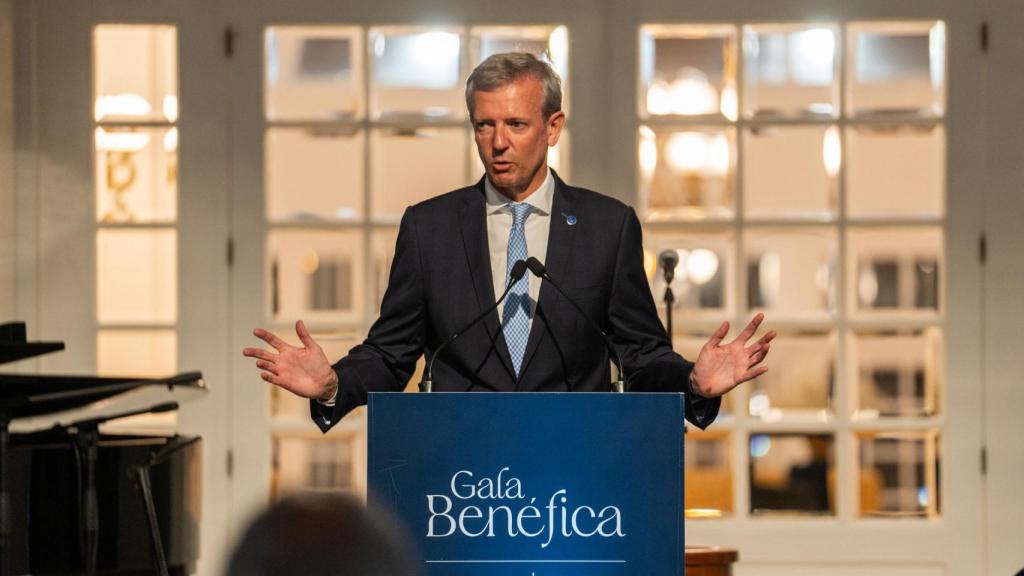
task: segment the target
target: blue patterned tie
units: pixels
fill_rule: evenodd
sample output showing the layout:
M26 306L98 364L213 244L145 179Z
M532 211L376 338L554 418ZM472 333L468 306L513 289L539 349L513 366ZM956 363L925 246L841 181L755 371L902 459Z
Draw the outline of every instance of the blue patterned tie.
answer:
M528 273L515 283L507 295L503 311L503 331L515 373L518 378L529 335L529 314L530 308L528 288ZM510 280L511 271L516 261L528 259L524 225L531 208L531 204L511 202L508 205L513 215L513 223L508 240L506 282Z

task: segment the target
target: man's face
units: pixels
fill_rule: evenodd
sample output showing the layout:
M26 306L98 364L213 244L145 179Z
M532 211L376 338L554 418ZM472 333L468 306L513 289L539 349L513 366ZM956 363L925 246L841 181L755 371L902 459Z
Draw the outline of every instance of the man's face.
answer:
M472 121L479 155L491 182L500 193L513 200L521 200L537 189L546 177L547 148L557 143L565 117L560 111L545 120L542 113L543 91L541 83L532 77L525 77L490 92L478 91L473 94L475 106Z

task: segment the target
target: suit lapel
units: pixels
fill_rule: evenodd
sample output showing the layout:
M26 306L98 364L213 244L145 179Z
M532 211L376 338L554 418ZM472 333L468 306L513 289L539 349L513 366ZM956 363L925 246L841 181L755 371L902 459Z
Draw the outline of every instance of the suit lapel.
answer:
M460 222L464 247L478 305L479 312L495 305L495 299L486 224L486 206L483 179L476 184L479 194L469 197L460 210ZM514 379L510 355L501 332L498 311L496 310L484 318L484 325L495 350L506 372Z
M555 188L550 219L550 225L546 258L544 264L550 276L564 288L567 266L572 254L574 242L574 227L567 222L567 217L576 215L577 206L573 200L571 192L553 171L555 182ZM541 313L535 314L524 356L521 375L526 373L527 369L541 342L549 331L546 318L550 318L559 294L549 283L543 282L541 287L537 306Z

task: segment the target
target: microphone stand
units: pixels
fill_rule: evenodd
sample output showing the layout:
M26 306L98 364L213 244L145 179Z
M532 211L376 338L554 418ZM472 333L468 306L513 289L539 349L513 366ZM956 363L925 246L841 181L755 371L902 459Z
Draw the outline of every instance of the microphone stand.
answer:
M667 285L664 293L663 300L666 306L666 329L671 342L673 338L673 310L675 299L673 291L670 285Z
M153 467L165 461L181 450L199 441L200 437L186 438L175 436L165 447L154 453L146 463L133 467L146 511L147 522L150 530L150 538L156 560L156 566L159 576L169 576L169 568L159 528L158 517L156 512L150 472Z
M622 363L621 357L608 336L573 299L566 294L558 284L551 277L542 263L534 257L530 257L526 263L532 273L547 282L559 292L577 311L602 338L607 348L611 352L612 362L616 368L616 379L611 383L612 391L618 393L623 393L626 389L625 381L623 376Z
M527 262L518 259L514 264L510 273L510 278L504 291L493 306L489 307L443 342L432 356L425 369L419 387L421 392L429 393L433 391L432 369L435 361L446 347L498 307L510 291L513 285L520 280L527 270Z
M659 264L662 269L666 286L663 298L666 308L666 330L669 338L670 344L673 342L673 312L675 297L671 285L673 281L675 269L679 262L679 257L677 252L673 250L665 250L659 256Z
M55 425L54 429L68 432L73 429L73 445L79 464L79 472L84 484L79 505L81 552L86 576L96 575L99 546L99 513L96 480L96 465L98 460L99 434L99 425L112 420L143 414L156 413L177 410L178 402L169 402L149 407L113 415L81 420L65 425Z

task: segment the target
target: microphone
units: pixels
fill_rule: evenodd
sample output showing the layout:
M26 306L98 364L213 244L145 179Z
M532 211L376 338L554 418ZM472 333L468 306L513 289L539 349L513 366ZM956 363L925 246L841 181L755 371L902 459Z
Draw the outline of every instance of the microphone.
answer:
M666 284L671 284L674 278L674 271L679 262L679 256L677 251L673 250L664 250L659 254L658 261L660 267L662 268Z
M445 340L437 349L428 363L422 379L419 386L421 392L432 392L432 370L434 362L445 348L468 330L474 326L499 306L501 302L505 299L511 288L517 281L521 279L526 272L528 266L526 261L521 260L517 260L513 265L507 285L504 291L493 306L489 307L459 330L454 333Z
M542 263L534 257L530 257L525 264L533 274L546 281L553 287L567 300L588 323L592 329L598 333L602 338L607 348L613 357L617 373L617 378L612 384L613 390L620 393L625 391L625 384L622 373L622 359L618 352L613 345L610 338L590 317L551 277Z
M666 286L663 298L666 306L666 330L671 341L673 331L673 309L675 298L672 288L672 282L674 278L674 273L680 259L679 254L676 250L669 249L661 252L658 257L658 264L662 269Z

